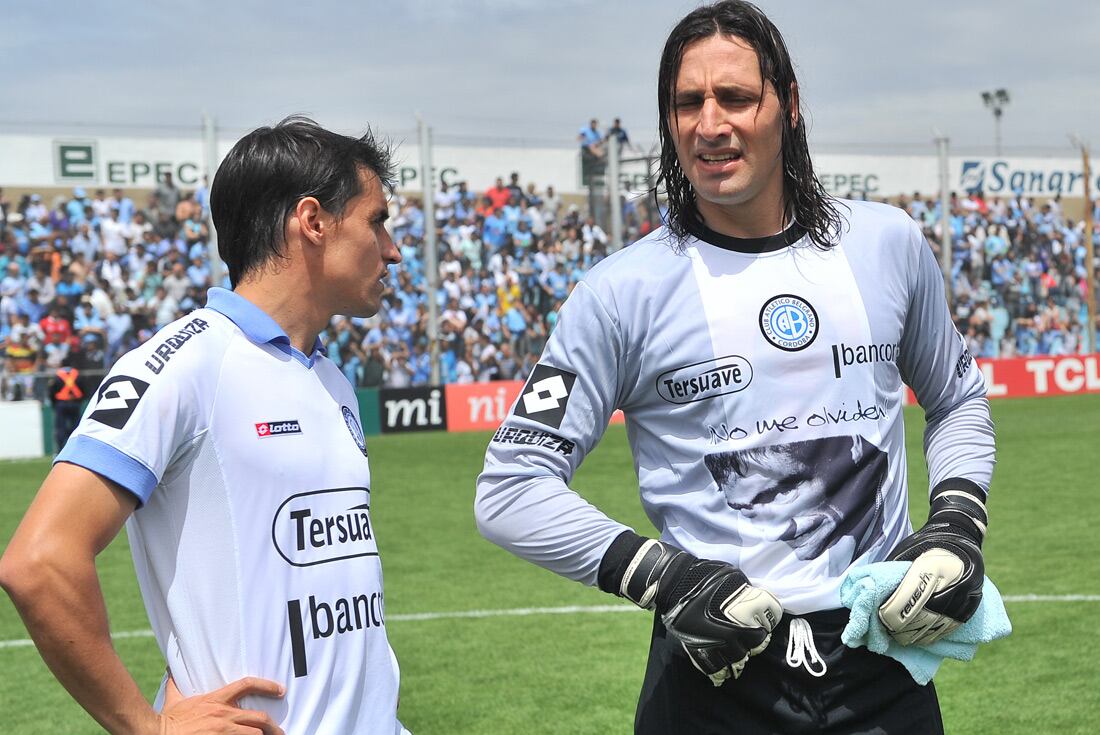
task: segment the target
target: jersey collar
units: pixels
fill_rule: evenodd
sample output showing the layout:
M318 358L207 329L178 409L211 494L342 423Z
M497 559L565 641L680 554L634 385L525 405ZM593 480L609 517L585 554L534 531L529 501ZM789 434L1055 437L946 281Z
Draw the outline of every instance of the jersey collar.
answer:
M315 341L312 353L308 356L292 346L288 335L269 315L260 308L235 292L219 287L214 287L208 290L206 307L224 315L236 324L251 342L258 344L270 344L307 367L312 368L319 356L326 354L326 349L318 336Z
M716 232L700 222L691 222L687 228L690 233L698 239L720 248L743 253L759 254L779 250L793 244L802 238L807 233L798 223L793 223L781 232L771 236L755 238L740 238Z

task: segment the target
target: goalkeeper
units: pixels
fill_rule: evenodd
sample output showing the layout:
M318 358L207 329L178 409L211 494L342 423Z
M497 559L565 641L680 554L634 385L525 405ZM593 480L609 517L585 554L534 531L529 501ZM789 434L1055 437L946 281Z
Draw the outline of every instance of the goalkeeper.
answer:
M666 226L599 263L574 290L560 312L560 321L516 403L489 445L474 508L480 531L493 542L547 569L627 599L655 613L652 641L635 720L638 733L943 732L934 685L919 686L896 660L840 642L848 617L838 590L851 569L894 558L913 561L908 574L878 614L901 644L933 642L970 617L980 602L985 503L994 460L994 441L984 381L952 323L935 257L918 227L901 211L883 204L832 199L814 175L792 62L777 28L751 3L729 0L693 10L672 30L658 69L658 120L662 150L659 184L669 204ZM624 412L643 507L660 535L652 540L615 521L574 493L568 484L617 408ZM925 451L929 467L931 508L928 523L915 534L908 519L902 384L910 385L926 414Z

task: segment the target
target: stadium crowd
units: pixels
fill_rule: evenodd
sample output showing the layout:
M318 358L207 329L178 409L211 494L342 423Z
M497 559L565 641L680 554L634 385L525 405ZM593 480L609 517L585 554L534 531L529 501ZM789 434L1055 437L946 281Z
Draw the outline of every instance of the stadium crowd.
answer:
M155 331L203 303L213 279L207 232L208 189L182 192L168 175L144 201L135 202L121 190L88 192L81 188L48 203L35 193L10 203L0 191L0 342L3 346L2 399L45 398L45 387L59 366L73 364L92 374L107 369L118 356L149 339ZM514 173L483 192L443 184L433 199L439 256L438 327L442 383L525 379L555 324L558 309L575 283L608 253L609 236L583 208L566 204L552 186L543 190ZM1023 196L987 199L976 193L952 199L953 283L955 321L977 358L1084 352L1086 348L1085 249L1082 223L1065 218L1058 197L1040 205ZM381 313L369 319L336 318L324 336L329 354L355 386L404 388L429 383L431 375L427 283L424 257L425 211L417 197L395 196L391 203L391 230L405 262L393 272ZM935 250L939 248L940 206L917 193L894 201L921 224ZM627 243L647 233L651 226L644 202L623 203Z
M979 190L962 197L951 195L949 224L952 244L952 302L956 326L966 339L972 356L984 358L1075 354L1087 351L1087 248L1083 220L1075 221L1064 216L1060 195L1040 204L1019 193L1006 197L986 197ZM939 203L914 193L912 197L901 197L896 203L918 221L939 257L941 219ZM1100 199L1093 211L1093 222L1100 221ZM1099 243L1094 230L1094 245Z

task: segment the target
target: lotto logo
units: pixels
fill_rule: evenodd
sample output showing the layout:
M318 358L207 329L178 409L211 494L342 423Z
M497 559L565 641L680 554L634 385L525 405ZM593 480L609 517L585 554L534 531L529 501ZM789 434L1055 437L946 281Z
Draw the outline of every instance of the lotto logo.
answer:
M89 418L116 429L121 429L133 413L149 386L146 382L126 376L116 376L104 382L98 391L98 397L95 409Z
M564 417L570 394L577 376L573 373L538 363L532 372L515 407L514 414L533 420L553 428L559 428Z
M560 404L560 399L568 397L568 391L561 376L556 375L534 383L531 387L531 391L523 396L525 410L530 414L558 408Z
M302 430L297 420L282 420L280 421L272 421L257 423L255 425L255 430L258 437L264 438L294 434L301 434Z

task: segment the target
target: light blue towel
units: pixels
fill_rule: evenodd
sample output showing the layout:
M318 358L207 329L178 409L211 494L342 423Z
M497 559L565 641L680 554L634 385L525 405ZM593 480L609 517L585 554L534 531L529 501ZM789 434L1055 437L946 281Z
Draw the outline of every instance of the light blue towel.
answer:
M969 662L974 656L978 645L1010 635L1011 625L1000 593L988 577L984 578L981 604L971 619L940 640L926 646L902 646L889 635L877 615L878 608L895 590L912 562L895 561L869 564L852 571L842 583L840 594L842 603L851 610L849 621L842 635L842 642L852 648L863 646L874 652L890 656L904 665L919 685L925 685L933 678L943 659L948 657Z

